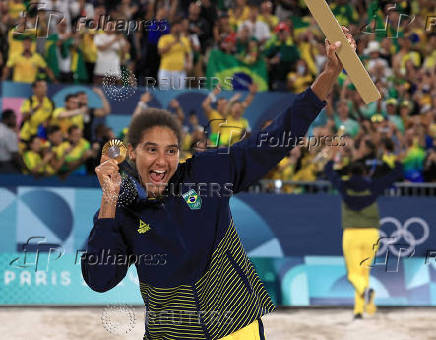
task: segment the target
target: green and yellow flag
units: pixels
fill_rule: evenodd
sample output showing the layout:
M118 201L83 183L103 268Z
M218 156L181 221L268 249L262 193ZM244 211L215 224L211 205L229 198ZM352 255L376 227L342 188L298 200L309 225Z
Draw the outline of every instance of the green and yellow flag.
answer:
M258 87L258 91L268 91L268 82L267 67L265 61L261 59L255 63L249 65L242 62L233 56L225 53L219 50L211 50L206 72L208 88L210 88L217 84L218 80L223 90L248 90L248 86L253 82L257 83Z
M71 55L71 61L70 70L73 74L74 79L74 83L82 83L88 81L88 76L82 51L80 49L73 47L74 43L73 38L69 38L62 43L60 47L60 52L61 56L65 58L66 56ZM57 54L57 42L59 38L58 34L52 34L48 36L46 41L45 48L46 55L45 56L46 61L56 77L58 77L60 71L59 68Z

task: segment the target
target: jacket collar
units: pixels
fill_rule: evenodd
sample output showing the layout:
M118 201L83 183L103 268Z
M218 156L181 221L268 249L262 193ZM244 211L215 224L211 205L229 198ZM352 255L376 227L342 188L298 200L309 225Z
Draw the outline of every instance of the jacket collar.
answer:
M182 179L182 174L184 167L183 163L179 165L175 173L171 178L168 183L168 185L165 189L164 194L160 197L153 198L149 198L146 189L139 181L136 177L130 175L126 175L133 184L136 191L136 198L134 202L136 204L151 206L162 206L169 194L168 190L168 186L172 186L173 189L171 193L173 195L180 195L179 188L179 184Z

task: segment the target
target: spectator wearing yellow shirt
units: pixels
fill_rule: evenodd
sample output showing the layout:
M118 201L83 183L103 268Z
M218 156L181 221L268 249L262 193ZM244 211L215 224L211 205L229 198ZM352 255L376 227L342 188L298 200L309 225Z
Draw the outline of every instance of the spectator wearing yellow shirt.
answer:
M269 27L270 31L273 31L276 26L277 26L279 22L279 18L275 15L272 14L273 9L273 5L271 1L267 0L261 3L260 11L260 15L258 16L258 20L265 22Z
M297 181L314 181L316 180L316 176L317 168L316 164L314 161L314 154L309 152L310 151L306 148L302 148L301 168L297 171L296 171L292 178L292 180Z
M421 65L421 59L420 54L416 51L412 50L412 45L410 39L401 35L398 39L398 42L400 46L400 49L397 54L393 56L393 69L396 75L400 77L406 75L406 63L410 60L416 68Z
M302 59L306 62L309 72L314 76L318 74L321 67L323 56L320 52L320 46L316 38L313 30L309 28L306 30L300 29L296 39L298 43L298 49L300 53L300 59Z
M230 100L228 104L228 109L230 113L227 117L226 124L221 126L220 131L219 141L220 145L229 146L245 138L250 132L251 134L251 129L248 120L242 117L245 109L249 104L247 104L247 99L251 102L254 95L250 92L249 97L243 102L239 101L240 93L235 94Z
M207 142L203 132L200 130L194 130L191 136L189 149L183 151L180 158L180 163L184 162L195 154L200 152L204 152L207 148Z
M211 146L228 145L231 134L240 133L241 131L239 119L235 124L237 124L234 132L232 132L230 121L234 121L230 114L233 104L238 101L241 95L236 93L229 102L226 98L216 98L221 91L219 83L216 87L202 103L203 110L204 110L209 121L206 130L209 135L209 139L211 143ZM235 109L237 110L242 110L242 114L245 109L250 105L257 91L257 84L253 83L249 86L249 93L243 102L237 102L241 105ZM217 106L216 110L211 107L211 102L217 102ZM236 135L231 139L236 141L239 140ZM248 120L246 125L244 122L244 125L248 126Z
M38 136L32 136L30 140L29 146L29 150L24 153L23 158L24 163L27 169L27 172L25 169L25 173L30 173L36 176L43 176L50 175L49 167L49 163L54 155L49 152L44 154L43 156L42 141Z
M197 114L195 110L191 110L188 115L189 125L183 125L182 134L182 145L181 149L182 153L181 155L181 159L185 160L188 158L192 157L193 152L193 148L195 148L197 143L203 144L205 149L207 145L206 137L204 133L204 127L200 125Z
M25 142L29 141L32 136L37 134L38 128L40 124L44 124L49 121L50 118L54 109L54 103L47 96L47 83L43 80L37 80L32 85L32 96L24 101L21 107L21 111L23 118L20 134L20 139Z
M290 72L287 77L288 81L288 88L291 92L296 93L301 93L311 84L313 80L313 76L309 71L307 63L304 59L300 59L297 63L296 68L296 72Z
M206 115L208 122L206 129L208 133L213 146L217 146L217 135L220 128L220 124L225 124L225 120L227 116L227 111L226 111L228 100L222 97L218 98L217 97L221 92L221 88L219 83L210 94L206 98L202 103L202 107ZM211 103L216 103L216 110L211 105Z
M46 142L44 146L48 151L53 153L53 157L51 159L49 164L51 167L53 174L58 173L65 161L66 156L72 151L73 147L71 146L65 150L65 147L61 147L64 140L64 135L62 131L58 125L50 125L47 129L47 136L48 140Z
M38 34L36 33L38 32L34 29L35 25L33 27L31 21L24 17L20 17L16 22L16 26L12 28L8 31L7 38L7 43L9 48L8 55L8 59L14 54L21 54L23 51L23 39L26 34L30 36ZM34 52L36 51L36 39L32 39L31 44L31 51Z
M427 45L429 50L426 54L425 60L424 61L423 66L426 70L430 70L430 71L434 69L436 65L436 33L431 33L429 36Z
M86 32L81 33L79 37L80 41L79 43L79 47L83 53L84 58L88 76L88 82L92 82L92 76L94 72L95 65L97 58L97 48L94 42L95 32L88 30L84 31Z
M395 163L397 159L397 157L394 152L395 150L395 146L391 138L384 138L381 140L382 144L382 161L385 162L392 170L395 166Z
M160 89L185 89L186 72L192 69L192 54L189 39L181 34L182 30L182 21L179 19L174 22L169 34L161 36L158 42L158 50L161 57L160 65L158 73L159 85Z
M53 113L53 117L50 124L59 125L64 134L67 134L68 130L72 125L77 125L83 132L84 126L84 115L88 109L85 106L79 107L79 100L76 94L71 93L66 95L65 100L65 106L55 109Z
M248 19L250 11L249 7L246 4L246 0L236 0L234 8L229 9L228 13L229 15L229 22L232 27L236 31L240 24L246 20Z
M98 56L97 51L97 47L94 42L94 39L97 32L93 29L91 29L91 25L92 21L97 22L101 16L106 15L104 3L100 3L93 6L93 19L86 20L86 25L79 25L79 47L83 53L84 58L88 76L88 82L92 83L95 65Z
M86 169L85 164L87 160L96 155L94 150L91 150L90 143L82 137L82 130L76 125L71 125L68 130L68 140L62 143L59 147L59 153L66 153L65 161L60 170L60 173L67 175L71 173L78 175L86 175Z
M8 12L10 19L14 20L14 21L18 19L19 18L21 13L26 10L26 6L24 4L22 0L9 0L8 2L7 0Z
M23 40L23 52L20 54L12 54L8 60L6 66L3 71L3 75L2 80L6 80L9 76L11 68L13 71L13 76L12 80L15 82L32 83L37 79L38 70L43 69L47 74L52 81L56 82L55 78L52 71L48 68L46 63L42 56L35 52L31 52L31 40L30 35Z

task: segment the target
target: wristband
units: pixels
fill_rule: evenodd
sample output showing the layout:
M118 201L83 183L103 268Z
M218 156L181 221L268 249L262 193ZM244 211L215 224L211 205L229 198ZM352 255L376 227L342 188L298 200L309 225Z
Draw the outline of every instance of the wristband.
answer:
M213 104L214 103L215 103L217 99L215 94L212 92L208 95L208 96Z
M147 109L148 107L147 103L141 101L137 104L142 108L140 109Z

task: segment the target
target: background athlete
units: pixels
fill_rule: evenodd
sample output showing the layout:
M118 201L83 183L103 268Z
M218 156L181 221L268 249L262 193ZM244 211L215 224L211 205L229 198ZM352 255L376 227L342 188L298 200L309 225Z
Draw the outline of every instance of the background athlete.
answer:
M334 160L336 156L337 148L332 148L331 159L325 166L325 174L339 192L342 198L343 251L347 272L347 277L355 290L354 319L361 319L364 312L371 315L377 310L374 303L375 291L369 287L370 267L378 248L379 238L380 217L377 202L377 198L396 181L401 179L403 175L402 163L396 162L395 167L385 176L371 179L368 175L365 165L361 162L355 161L348 167L348 179L342 179L340 175L334 171Z

